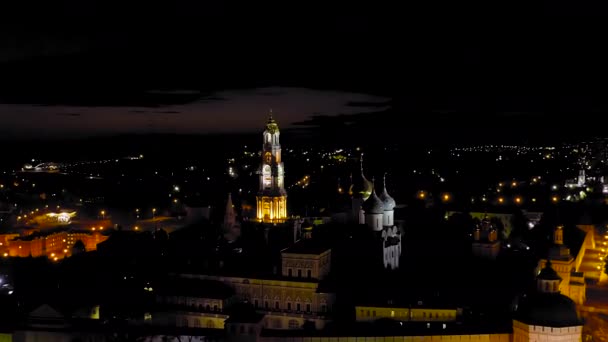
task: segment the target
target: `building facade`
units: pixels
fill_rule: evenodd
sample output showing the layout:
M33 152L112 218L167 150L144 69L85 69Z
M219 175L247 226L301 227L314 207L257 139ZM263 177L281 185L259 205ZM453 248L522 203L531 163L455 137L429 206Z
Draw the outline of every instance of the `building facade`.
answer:
M553 246L549 249L548 258L540 259L537 269L538 274L546 265L548 260L551 260L552 267L559 275L562 280L559 286L560 293L568 297L578 304L583 304L586 300L586 285L583 272L577 272L581 262L572 256L570 249L565 245L563 240L564 226L558 226L554 229L553 236ZM579 254L584 253L585 246L582 246Z
M473 235L472 251L474 256L489 259L496 259L500 251L501 244L498 238L498 233L496 227L491 223L490 219L486 216L481 221L474 230Z

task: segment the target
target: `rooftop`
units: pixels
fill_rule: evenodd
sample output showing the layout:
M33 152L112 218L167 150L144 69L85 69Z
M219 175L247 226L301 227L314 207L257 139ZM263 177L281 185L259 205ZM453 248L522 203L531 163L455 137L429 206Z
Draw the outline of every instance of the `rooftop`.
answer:
M281 251L284 255L285 253L289 254L303 254L320 255L331 248L326 244L314 239L305 239L297 242L293 245Z
M226 299L234 295L234 290L219 281L185 278L176 277L166 279L164 283L159 284L159 293L163 295L168 295L189 296L201 298Z

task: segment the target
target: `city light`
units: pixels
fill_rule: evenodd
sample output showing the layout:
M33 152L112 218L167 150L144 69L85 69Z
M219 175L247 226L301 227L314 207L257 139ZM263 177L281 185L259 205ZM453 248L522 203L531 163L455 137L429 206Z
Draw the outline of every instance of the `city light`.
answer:
M556 203L557 201L558 203L559 199L557 196L553 196L552 198L552 202Z
M520 197L516 197L515 200L515 201L517 204L521 204L522 200Z
M499 196L498 201L500 204L504 203L504 198L500 197Z

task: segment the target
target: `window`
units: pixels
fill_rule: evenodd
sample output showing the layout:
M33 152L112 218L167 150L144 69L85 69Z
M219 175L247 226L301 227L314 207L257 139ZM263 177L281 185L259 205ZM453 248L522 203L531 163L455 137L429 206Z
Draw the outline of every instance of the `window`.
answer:
M307 270L307 278L311 279L310 278L312 277L312 273L311 270Z
M206 306L206 310L209 311L210 311L210 306L208 303Z
M391 317L395 317L395 311L392 311L391 309Z
M291 311L291 302L288 302L287 305L287 310L290 311Z
M214 322L211 320L207 320L206 324L206 328L212 329L215 328Z
M307 312L311 312L311 305L310 304L306 304L306 310Z
M239 331L242 335L245 331L245 326L241 325L239 328Z
M269 309L269 305L268 301L265 301L264 305L265 309Z
M188 327L189 325L188 319L184 317L182 320L182 326L184 327Z
M257 309L259 305L258 301L256 298L254 301L254 307Z
M298 278L301 278L302 276L302 270L300 269L298 269L297 273L298 271Z
M248 330L248 333L252 335L254 334L254 327L252 326L250 326Z
M194 327L198 328L199 326L200 328L200 320L198 319L194 319Z
M321 307L321 312L326 312L327 310L326 304L322 304Z
M288 270L288 276L291 277L292 277L292 270L290 267Z
M276 310L280 310L280 305L279 301L276 301L275 304L275 308Z
M214 305L213 309L214 311L218 311L218 306L216 305Z
M376 310L372 311L373 317L376 317L376 311L374 311Z
M301 311L301 305L302 304L298 303L296 305L296 310L297 312Z

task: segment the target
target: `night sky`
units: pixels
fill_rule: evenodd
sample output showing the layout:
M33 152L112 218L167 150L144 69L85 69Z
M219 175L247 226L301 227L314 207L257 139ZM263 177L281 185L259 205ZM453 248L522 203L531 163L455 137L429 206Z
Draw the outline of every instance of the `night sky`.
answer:
M70 137L122 133L206 133L258 131L270 107L285 128L317 116L379 112L378 117L405 117L410 126L416 126L418 119L434 115L458 117L462 125L502 129L491 120L508 117L536 118L527 132L554 130L555 134L567 134L575 117L590 121L606 113L606 54L603 42L607 24L605 7L591 2L568 5L557 2L535 4L470 2L466 4L432 3L391 6L371 2L358 5L274 4L227 5L214 2L176 1L161 6L141 3L115 5L106 1L66 1L37 5L17 4L2 8L4 13L11 13L11 19L0 24L0 131L4 137ZM602 133L593 124L589 134Z

